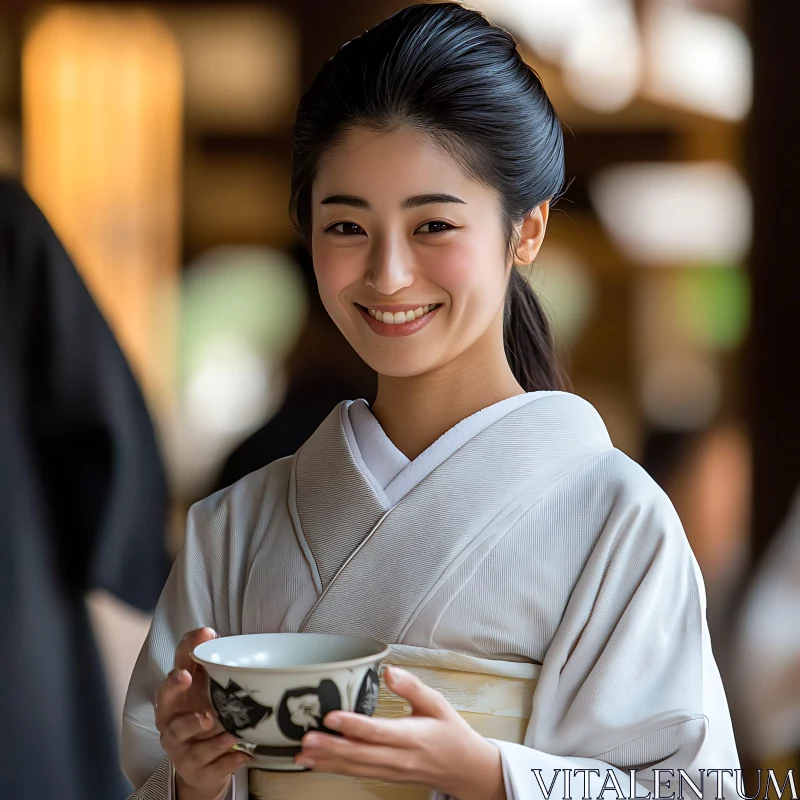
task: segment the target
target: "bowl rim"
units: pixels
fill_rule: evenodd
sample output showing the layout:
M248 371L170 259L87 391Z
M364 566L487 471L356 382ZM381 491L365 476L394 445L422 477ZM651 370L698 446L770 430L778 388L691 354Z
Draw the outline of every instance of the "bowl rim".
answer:
M317 672L321 669L342 669L358 667L370 664L388 656L391 650L391 645L371 637L354 634L335 634L292 632L266 632L260 633L240 634L216 637L220 639L239 638L247 637L291 635L356 639L373 643L376 647L376 653L365 656L334 662L321 662L313 664L279 667L258 667L222 664L217 662L212 662L195 654L198 649L217 640L212 639L197 645L191 653L192 660L204 667L208 666L238 672L264 673L272 675Z

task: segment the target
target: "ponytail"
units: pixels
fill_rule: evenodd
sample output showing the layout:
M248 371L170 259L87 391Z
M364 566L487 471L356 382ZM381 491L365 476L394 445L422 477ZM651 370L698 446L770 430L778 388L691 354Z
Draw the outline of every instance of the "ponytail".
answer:
M516 267L512 267L507 296L504 320L504 342L506 357L517 381L526 392L544 390L564 390L566 382L564 372L556 354L554 338L549 321L540 300L528 282Z

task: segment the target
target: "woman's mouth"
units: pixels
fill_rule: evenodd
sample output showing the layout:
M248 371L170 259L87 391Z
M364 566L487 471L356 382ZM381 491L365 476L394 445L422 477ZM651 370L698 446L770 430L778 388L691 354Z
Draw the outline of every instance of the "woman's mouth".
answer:
M428 324L441 306L441 302L415 307L372 308L355 304L371 329L379 335L390 337L406 336L415 333Z

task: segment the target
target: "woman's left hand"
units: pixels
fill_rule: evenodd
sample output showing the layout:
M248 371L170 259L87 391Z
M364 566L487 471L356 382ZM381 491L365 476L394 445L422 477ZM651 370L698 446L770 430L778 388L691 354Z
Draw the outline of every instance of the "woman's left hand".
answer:
M411 716L395 719L370 717L355 713L338 711L329 713L322 722L326 727L341 733L343 737L317 732L307 732L302 741L302 751L294 760L317 771L356 777L369 777L386 781L424 785L462 800L506 800L500 751L469 726L440 693L427 686L411 673L395 667L386 669L386 685L396 694L408 701L412 708Z

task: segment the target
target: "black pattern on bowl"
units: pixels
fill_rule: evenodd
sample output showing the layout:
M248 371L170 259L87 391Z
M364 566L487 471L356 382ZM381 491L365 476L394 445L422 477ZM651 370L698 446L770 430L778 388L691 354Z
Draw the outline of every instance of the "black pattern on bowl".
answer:
M336 735L341 735L326 728L321 722L327 713L341 709L341 696L336 684L331 679L323 679L317 687L300 687L285 692L278 707L277 724L281 731L289 740L300 741L307 732L315 730Z
M373 715L377 707L379 684L379 677L376 669L369 669L365 675L361 685L355 706L355 712L369 716Z
M229 732L236 734L242 730L253 728L273 713L273 708L261 705L251 698L247 691L231 680L225 688L209 677L211 701L217 713L224 728Z

